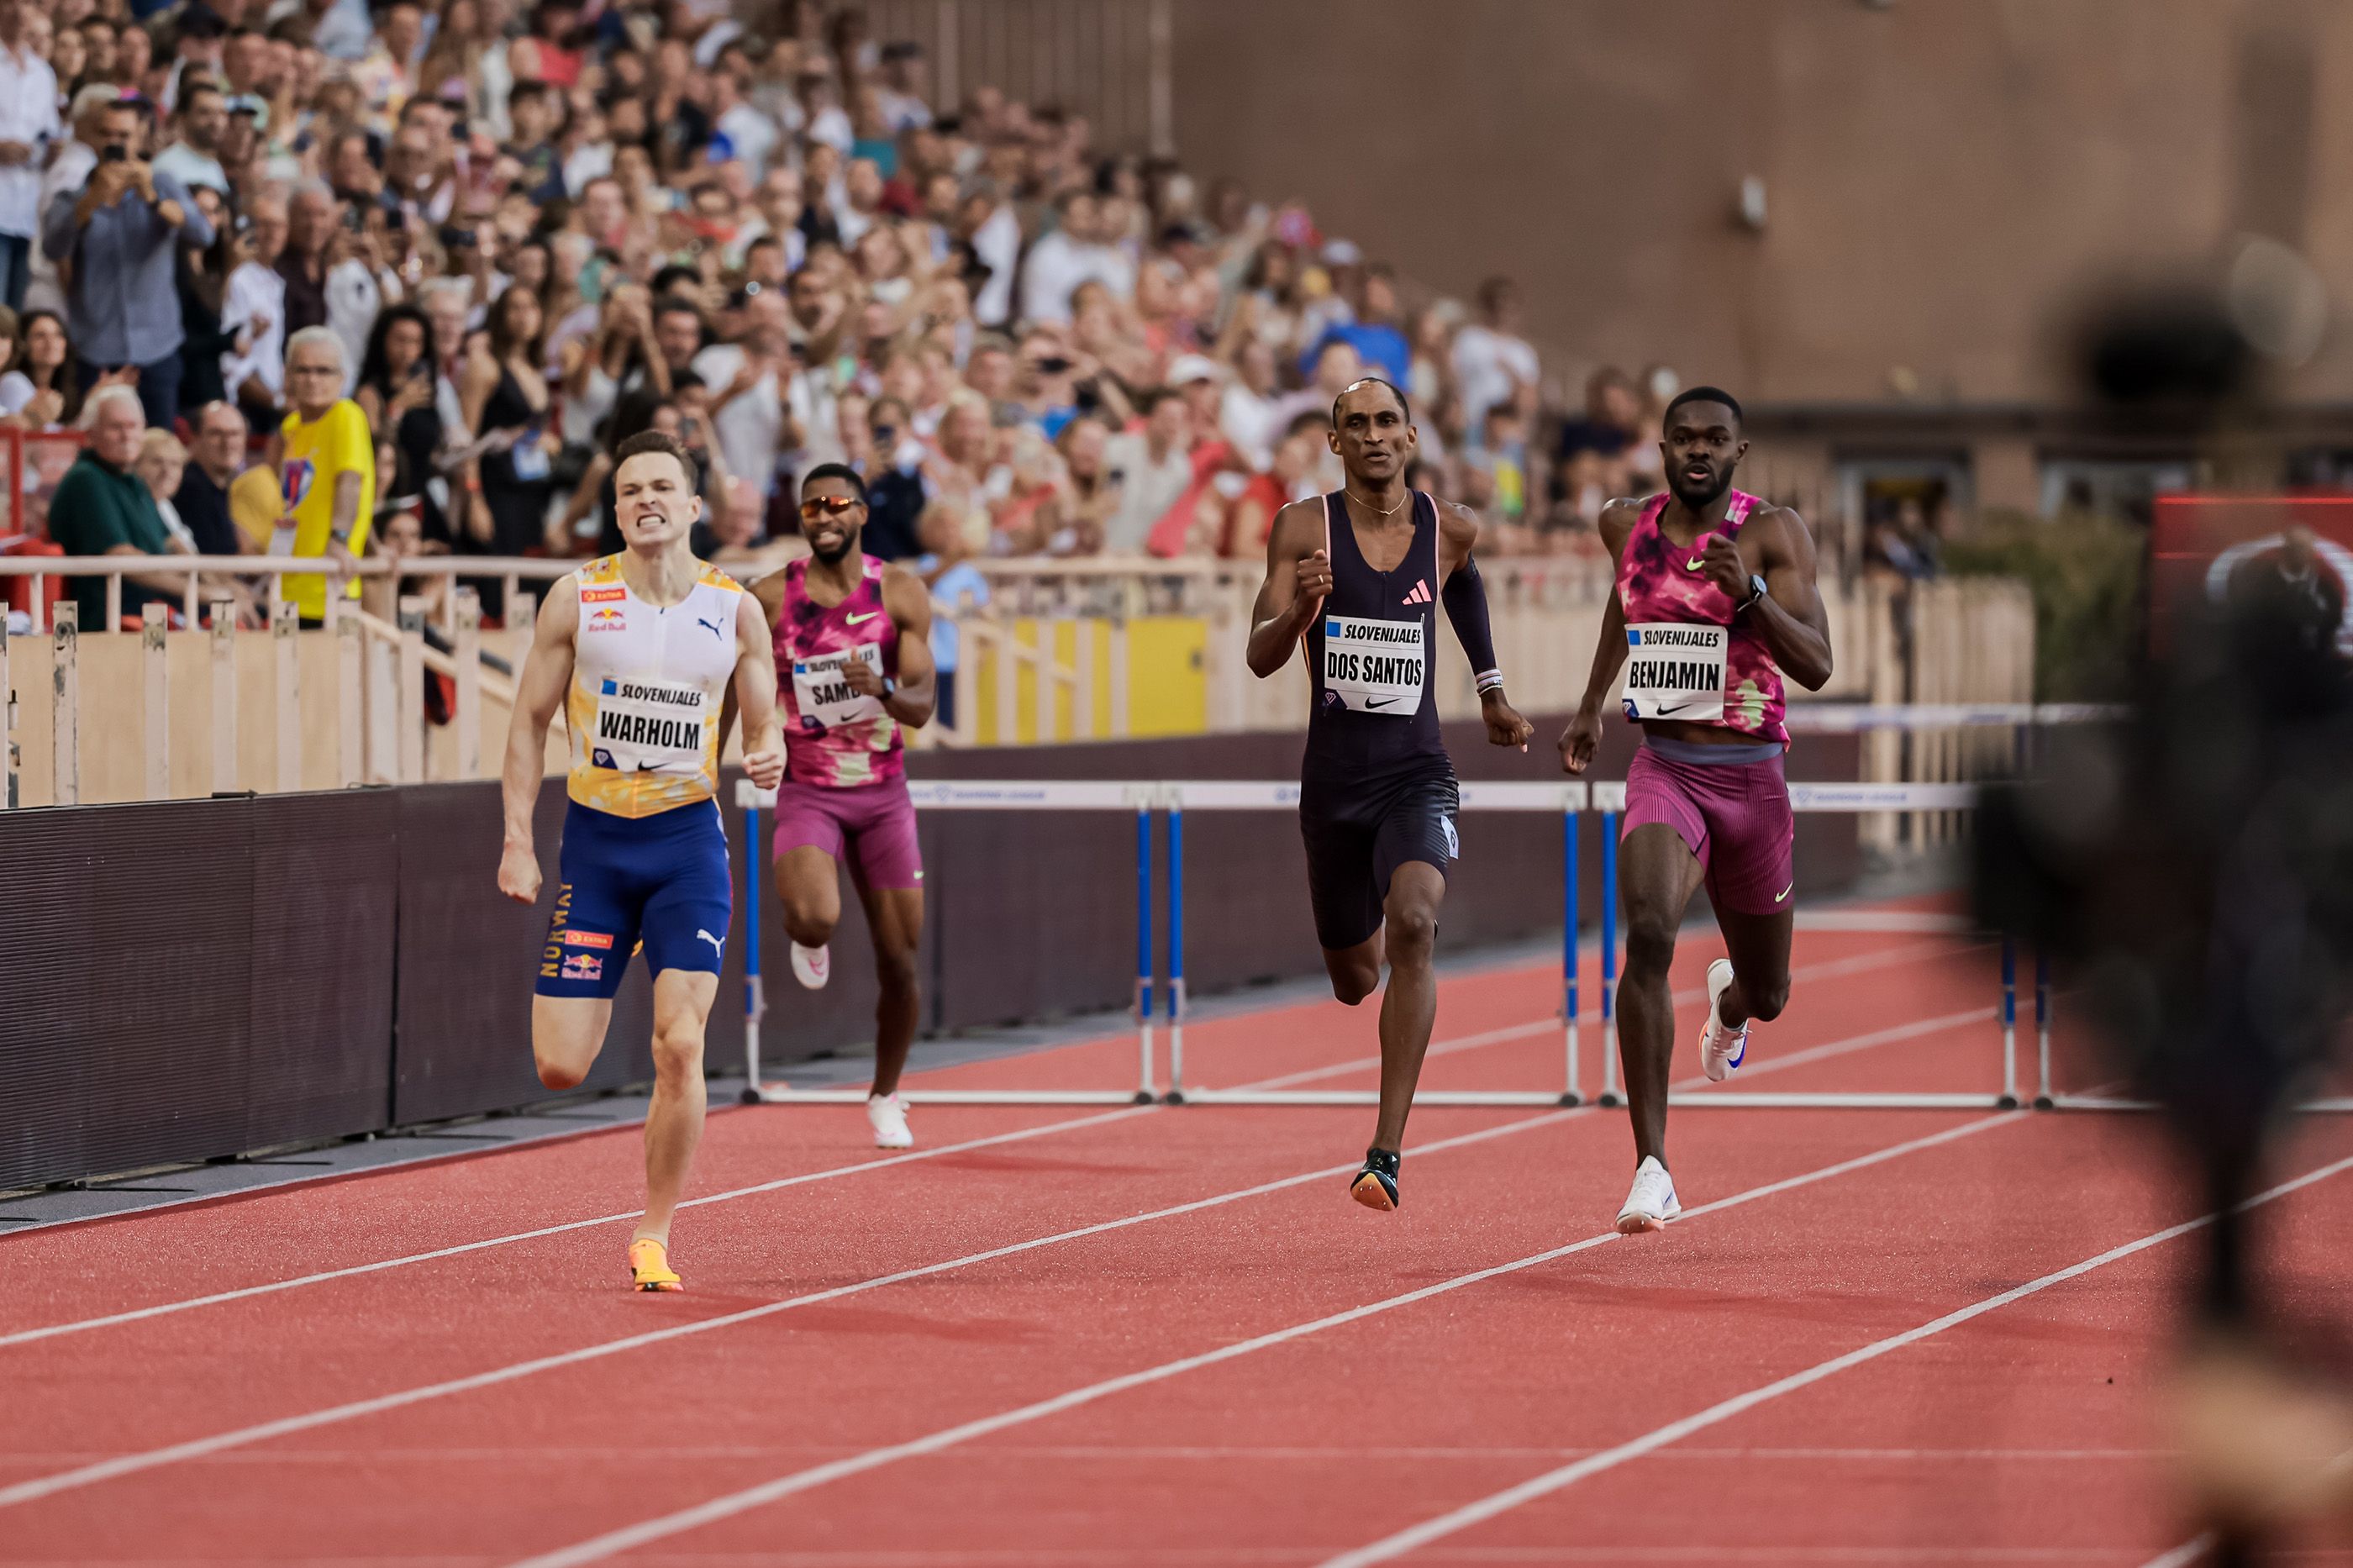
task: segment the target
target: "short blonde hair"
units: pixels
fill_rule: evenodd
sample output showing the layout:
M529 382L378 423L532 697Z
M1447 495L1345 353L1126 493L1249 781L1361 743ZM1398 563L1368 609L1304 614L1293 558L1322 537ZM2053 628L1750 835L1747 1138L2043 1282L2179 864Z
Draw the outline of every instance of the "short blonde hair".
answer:
M170 430L160 427L150 427L143 433L138 456L141 460L159 456L185 465L190 457L187 448Z

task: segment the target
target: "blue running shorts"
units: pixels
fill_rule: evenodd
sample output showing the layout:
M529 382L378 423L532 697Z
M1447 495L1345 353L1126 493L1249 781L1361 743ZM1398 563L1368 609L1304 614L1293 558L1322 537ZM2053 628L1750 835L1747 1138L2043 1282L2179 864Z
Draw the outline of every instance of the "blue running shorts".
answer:
M717 973L722 970L732 917L732 878L724 830L716 803L705 802L632 819L601 812L574 801L569 807L561 838L559 891L541 961L535 993L550 996L611 998L640 942L651 973L675 969Z

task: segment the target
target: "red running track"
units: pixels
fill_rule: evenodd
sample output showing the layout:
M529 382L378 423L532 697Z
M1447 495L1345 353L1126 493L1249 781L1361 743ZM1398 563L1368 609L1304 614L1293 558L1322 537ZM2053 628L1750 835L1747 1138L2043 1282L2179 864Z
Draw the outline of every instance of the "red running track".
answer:
M0 1560L14 1563L671 1563L929 1568L935 1564L2043 1563L2143 1568L2180 1543L2147 1403L2194 1215L2152 1165L2140 1122L2116 1116L1699 1109L1676 1113L1673 1161L1688 1215L1662 1237L1620 1239L1609 1229L1631 1165L1622 1112L1421 1109L1409 1139L1402 1211L1376 1216L1344 1195L1366 1112L1313 1108L1105 1110L923 1107L913 1156L877 1155L854 1109L759 1108L714 1115L676 1245L688 1294L637 1297L620 1287L639 1155L633 1132L603 1134L1 1239L0 1365L14 1416L0 1439ZM1990 1089L1999 1071L1993 952L1952 937L1803 932L1791 1011L1759 1035L1742 1088ZM1559 1073L1553 978L1532 968L1445 981L1429 1086L1546 1088ZM1314 1087L1370 1087L1371 1016L1326 1004L1237 1015L1187 1029L1193 1076L1220 1088L1312 1073ZM2286 1295L2314 1310L2339 1310L2353 1257L2353 1127L2316 1118L2279 1174L2302 1184L2265 1205ZM1132 1037L930 1074L931 1084L1069 1087L1122 1082ZM1713 949L1693 941L1677 971L1688 1000ZM2325 1539L2303 1561L2353 1561Z

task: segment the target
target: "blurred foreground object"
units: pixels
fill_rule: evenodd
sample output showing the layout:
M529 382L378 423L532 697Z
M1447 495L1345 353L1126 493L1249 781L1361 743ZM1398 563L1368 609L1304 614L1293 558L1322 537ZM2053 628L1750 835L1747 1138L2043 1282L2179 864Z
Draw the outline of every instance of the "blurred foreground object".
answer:
M2190 1306L2194 1320L2172 1412L2190 1474L2189 1504L2218 1530L2211 1562L2243 1562L2253 1535L2288 1516L2352 1502L2353 1404L2290 1355L2250 1266L2250 1218L2237 1208L2263 1184L2265 1159L2293 1103L2327 1068L2353 1001L2353 668L2344 634L2348 588L2332 546L2277 516L2188 582L2162 582L2169 601L2150 607L2164 634L2142 666L2131 718L2120 726L2052 733L2030 780L1988 802L1977 847L1979 915L2030 939L2068 968L2134 1089L2155 1100L2213 1222ZM2120 310L2087 341L2086 376L2111 417L2195 419L2211 429L2251 417L2250 354L2224 310L2174 300Z

